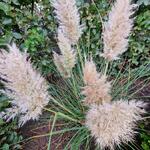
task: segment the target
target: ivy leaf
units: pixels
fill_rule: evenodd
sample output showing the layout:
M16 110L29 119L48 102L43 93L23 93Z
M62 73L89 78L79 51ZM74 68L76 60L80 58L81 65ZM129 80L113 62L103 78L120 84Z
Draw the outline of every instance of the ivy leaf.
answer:
M23 36L19 33L15 32L13 32L13 37L15 37L17 39L21 39L22 37Z
M13 4L17 5L21 5L20 4L18 0L12 0Z
M137 4L141 5L144 4L146 6L150 5L150 0L138 0L137 3Z
M12 19L10 18L5 18L3 22L1 23L4 25L8 25L12 23Z
M10 10L10 5L7 4L3 2L0 2L0 10L2 10L7 16L7 14Z
M2 150L9 150L9 145L8 144L4 144L2 148Z
M84 4L84 0L77 0L77 6L80 6Z
M4 123L3 119L0 119L0 126L4 124L5 122Z

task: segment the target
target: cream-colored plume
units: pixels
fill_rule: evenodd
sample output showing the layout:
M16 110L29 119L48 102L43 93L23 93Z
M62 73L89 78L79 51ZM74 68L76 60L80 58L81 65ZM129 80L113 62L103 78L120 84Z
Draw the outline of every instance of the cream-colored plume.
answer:
M74 0L53 0L52 4L55 9L56 16L59 21L59 27L63 32L64 36L65 36L70 40L70 44L74 44L73 45L77 43L82 33L82 29L80 23L80 18L77 7L76 6L76 1Z
M34 70L30 61L26 53L21 53L14 43L12 46L9 46L9 52L3 50L0 54L0 76L5 80L4 84L6 89L2 92L8 96L13 101L10 101L12 105L12 108L7 109L5 113L3 111L3 117L7 119L8 121L16 116L20 116L19 125L23 125L26 122L31 119L36 120L34 119L38 119L42 112L43 107L47 105L51 97L49 95L47 90L48 86L46 82L42 76L36 71Z
M83 71L84 76L83 77L85 85L83 88L82 94L85 95L84 103L87 105L94 104L94 103L98 104L102 104L106 102L110 102L111 100L110 92L111 86L110 82L107 82L106 76L102 75L101 75L96 71L96 67L93 61L91 59L90 61L86 61L85 64Z
M76 62L76 54L75 52L71 46L68 39L63 35L65 34L63 34L61 29L59 29L58 32L58 45L60 49L61 53L61 55L59 55L56 53L54 53L54 62L57 67L58 70L64 78L67 78L71 76L72 69L74 66Z
M105 23L105 25L103 33L104 51L101 55L109 61L111 61L119 58L117 57L127 50L128 44L128 36L129 36L132 29L133 23L133 19L130 17L132 16L134 12L133 9L135 8L135 4L131 4L131 0L116 0L116 1L110 13L109 12L109 17L108 22Z
M131 101L129 102L121 100L119 101L115 101L111 103L106 103L102 105L92 105L87 114L86 119L86 124L89 129L91 132L92 136L96 139L96 143L103 149L107 148L114 149L114 146L117 145L119 146L122 142L125 143L129 141L133 141L136 132L135 130L137 127L136 123L142 119L141 114L145 113L145 111L141 108L145 105L141 102Z

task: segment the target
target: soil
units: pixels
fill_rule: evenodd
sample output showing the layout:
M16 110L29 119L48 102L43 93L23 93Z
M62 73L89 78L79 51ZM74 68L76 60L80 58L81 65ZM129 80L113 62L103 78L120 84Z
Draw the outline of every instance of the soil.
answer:
M51 132L51 123L43 123L33 122L29 122L21 129L21 133L24 137L25 138L34 137L36 138L34 138L22 144L22 149L25 150L47 150L48 145L49 141L49 136L41 136L47 134ZM68 133L66 132L65 134L61 135L52 136L51 143L50 148L51 146L51 150L63 150L69 140L73 135L73 133L69 132ZM64 124L61 122L60 122L56 124L56 128L55 131L62 130L64 128ZM38 136L40 137L36 137L34 136Z

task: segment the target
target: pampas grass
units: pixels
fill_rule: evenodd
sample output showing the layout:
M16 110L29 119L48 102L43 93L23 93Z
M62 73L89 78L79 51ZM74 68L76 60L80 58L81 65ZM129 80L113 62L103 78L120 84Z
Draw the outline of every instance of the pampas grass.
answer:
M56 18L57 18L59 22L58 35L58 45L60 49L62 55L58 55L57 53L54 53L54 62L57 67L58 70L64 78L68 78L71 77L71 73L76 61L76 56L75 52L72 47L72 45L76 45L82 33L82 29L80 23L80 19L77 7L76 6L76 1L74 0L53 0L52 3L53 7L55 8Z
M86 118L86 124L89 129L90 129L92 136L96 139L96 143L101 147L101 149L109 148L110 149L114 149L116 145L118 146L124 143L130 142L134 141L134 136L137 132L135 130L137 127L137 122L142 120L142 118L141 114L145 113L145 111L141 108L145 106L145 104L141 102L131 101L130 102L121 100L120 101L116 101L111 103L106 103L102 105L92 105L87 113Z
M52 134L63 134L66 132L71 131L70 135L74 134L72 138L69 139L68 144L64 145L64 149L69 149L71 148L80 149L83 142L86 150L90 149L91 136L95 139L97 145L103 149L107 148L114 149L116 145L119 146L130 141L134 141L135 131L138 121L142 120L142 115L146 112L141 108L145 106L145 104L139 101L131 100L130 102L129 98L132 99L133 90L129 91L134 81L145 75L149 76L148 70L146 67L142 70L133 73L130 69L125 71L130 72L126 75L119 72L116 78L112 78L108 73L109 66L109 62L119 58L117 57L127 50L128 41L128 37L131 31L133 24L133 20L131 17L133 13L133 9L135 5L131 4L129 0L117 0L111 10L108 21L103 32L104 48L103 54L100 55L104 57L101 62L107 61L105 69L103 64L101 64L100 71L97 70L96 65L92 59L84 61L81 51L77 49L78 51L78 56L76 53L75 47L83 47L76 44L81 36L82 30L80 23L79 14L75 5L75 0L53 0L52 3L55 9L56 16L59 21L57 44L60 50L60 54L54 53L54 63L63 78L59 78L57 82L52 82L49 87L44 78L33 68L31 63L26 53L21 53L15 45L9 46L9 52L3 50L0 56L0 76L4 79L4 83L6 90L2 92L12 99L11 103L12 107L3 112L2 116L8 120L12 119L17 116L19 116L20 125L22 125L31 119L38 119L41 114L43 109L49 111L51 115L50 120L53 121L50 133L46 134L49 138L48 148L50 150ZM61 122L66 127L58 132L59 127L55 128L55 124ZM45 108L45 107L51 98L51 102L49 107ZM51 92L52 98L47 92L48 87ZM120 80L124 80L122 84L120 84ZM86 54L85 58L91 54ZM77 62L78 59L81 62ZM76 58L79 56L80 59Z
M5 90L1 92L9 97L13 101L10 101L12 106L12 108L7 109L5 113L3 111L3 117L8 121L16 116L20 116L19 123L20 126L27 122L29 119L37 120L42 113L42 109L47 105L51 97L49 95L47 89L48 91L48 86L44 78L33 68L31 63L30 60L26 60L28 56L27 53L21 53L14 43L12 46L9 46L9 52L3 50L0 54L0 76L7 82L4 82Z
M120 55L126 51L128 47L128 37L130 34L132 29L133 23L133 19L131 16L133 15L134 11L134 9L136 5L132 4L131 5L131 0L116 0L116 1L109 14L108 22L105 23L103 34L104 50L103 54L100 55L102 56L109 61L115 60L119 58L119 54Z
M98 73L96 69L96 67L93 61L91 59L90 61L86 61L85 64L83 71L83 78L85 85L83 88L82 94L85 95L84 102L86 105L90 105L95 103L100 104L101 104L112 101L111 100L110 91L111 86L110 82L107 81L107 77L104 75Z
M74 0L53 0L52 4L55 9L56 17L58 19L59 23L59 27L63 32L64 36L66 36L69 40L71 45L72 44L77 44L78 41L81 36L82 32L82 28L80 24L80 18L77 7L76 6L76 1Z
M76 62L76 54L74 50L69 43L69 41L64 35L61 29L59 29L58 32L58 45L60 49L61 53L61 55L59 55L56 53L54 53L54 62L57 67L58 70L64 78L66 78L71 77L71 73L74 66Z

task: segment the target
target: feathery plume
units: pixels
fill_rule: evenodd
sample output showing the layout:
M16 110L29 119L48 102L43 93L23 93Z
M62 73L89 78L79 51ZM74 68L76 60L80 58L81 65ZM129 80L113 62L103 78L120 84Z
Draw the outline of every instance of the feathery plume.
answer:
M0 76L7 82L4 82L5 88L4 92L3 90L2 92L12 99L11 104L12 104L12 108L6 109L6 110L5 114L3 111L3 117L8 121L16 116L20 116L19 124L20 126L24 124L26 122L31 119L35 120L39 118L39 116L42 112L43 107L47 105L51 97L49 95L47 90L48 86L46 82L42 76L37 72L33 69L32 65L28 59L27 61L27 57L28 57L26 53L21 53L14 43L12 46L9 46L9 52L3 50L0 54Z
M116 1L110 13L109 12L109 17L108 22L106 22L103 33L104 51L104 53L100 55L102 56L108 60L110 61L118 59L118 55L120 55L126 51L127 50L128 42L128 36L129 36L132 29L133 23L133 19L130 17L133 15L134 11L133 11L136 5L135 4L131 4L131 0L116 0Z
M58 32L58 45L60 49L61 53L61 55L59 55L56 53L54 53L54 62L58 70L64 78L67 78L71 76L71 72L73 67L75 66L76 60L76 54L73 49L69 43L68 39L63 35L65 34L63 34L61 29L59 29Z
M63 32L66 37L70 40L70 44L76 44L78 41L82 33L82 28L80 24L80 18L77 7L76 6L76 1L74 0L53 0L52 3L52 4L55 9L56 16L59 21L59 26Z
M95 104L93 103L100 104L101 104L105 102L110 102L111 100L110 92L111 86L110 82L107 82L106 76L105 75L101 75L96 71L96 67L93 61L91 59L90 61L86 61L83 71L84 76L83 77L85 85L83 88L82 94L86 96L85 97L84 101L86 105Z
M119 146L122 142L125 143L129 141L133 141L135 133L136 133L135 129L137 126L137 121L141 121L142 117L141 115L146 112L141 108L145 106L145 104L141 102L131 101L130 102L119 100L121 101L117 101L110 103L106 103L102 105L92 105L88 112L87 111L86 121L86 125L89 129L90 130L92 135L96 140L96 142L102 149L107 148L114 149L114 146L117 145Z

